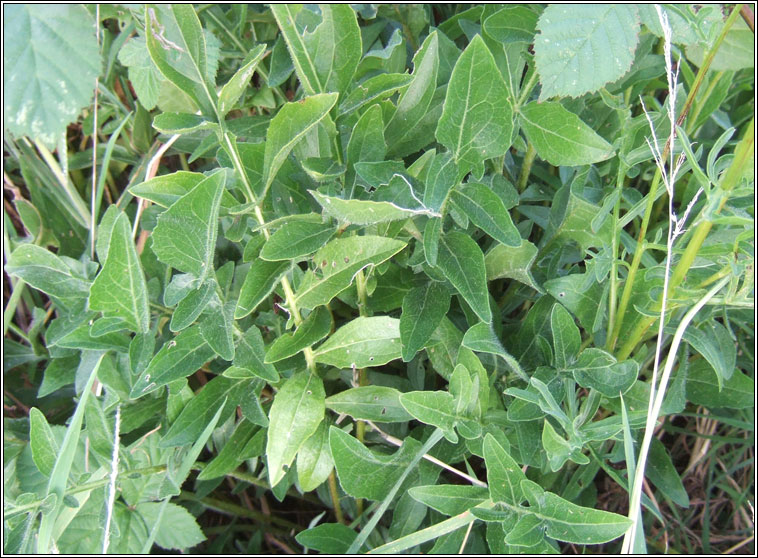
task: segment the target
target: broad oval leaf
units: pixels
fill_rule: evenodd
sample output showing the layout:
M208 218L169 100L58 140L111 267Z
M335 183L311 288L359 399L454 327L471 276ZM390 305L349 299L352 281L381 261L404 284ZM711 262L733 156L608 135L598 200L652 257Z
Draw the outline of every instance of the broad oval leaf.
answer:
M399 329L399 320L385 316L356 318L339 329L314 351L314 361L341 368L362 368L381 365L401 357L401 347Z
M314 434L324 417L325 407L325 394L322 380L315 374L299 372L286 381L274 398L269 414L269 424L266 449L270 485L275 486L281 481L303 443Z
M542 86L540 101L556 96L577 96L597 90L604 85L620 78L630 69L638 41L639 23L636 7L632 5L616 4L592 5L566 4L554 4L548 6L541 14L537 23L538 33L534 40L535 64Z
M300 532L295 537L298 543L307 548L325 554L345 554L353 541L357 535L356 531L340 523L324 523Z
M520 122L527 137L541 158L555 166L574 166L590 164L609 159L614 153L613 147L586 124L579 117L556 102L532 102L520 108Z
M451 151L462 175L472 171L478 179L484 175L484 160L503 155L510 148L513 125L513 111L506 87L492 55L480 35L476 35L455 64L448 86L442 114L435 133L437 140Z
M56 5L10 4L3 9L3 35L4 97L3 101L4 127L17 137L26 136L40 140L50 147L54 145L69 123L75 121L81 111L92 100L96 79L101 73L101 59L96 38L94 19L82 5Z
M536 12L525 6L512 6L503 8L486 18L483 23L483 29L486 34L497 41L507 44L516 42L529 43L533 43L538 16Z

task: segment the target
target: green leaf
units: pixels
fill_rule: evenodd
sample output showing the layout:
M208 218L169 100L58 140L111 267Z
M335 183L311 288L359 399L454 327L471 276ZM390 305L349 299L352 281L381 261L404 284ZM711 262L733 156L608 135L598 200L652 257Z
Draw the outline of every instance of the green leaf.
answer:
M32 407L29 414L30 420L30 440L31 452L34 463L42 474L46 477L50 477L60 450L52 430L43 413L35 407Z
M38 290L60 299L80 299L86 297L90 287L90 283L74 275L71 268L64 263L58 256L41 247L31 244L22 244L13 251L5 268L8 273L21 279Z
M267 45L261 44L256 47L248 53L242 65L222 88L219 94L217 106L218 108L219 117L223 119L229 111L233 109L243 94L248 85L257 66L264 56Z
M200 333L199 326L194 326L183 331L173 339L165 343L153 358L133 386L130 397L136 399L171 382L188 376L192 374L215 355L214 351L207 344Z
M445 515L452 516L460 514L488 499L489 493L487 487L459 485L449 485L441 484L437 485L418 486L411 488L409 492L412 498Z
M306 273L296 294L296 304L302 308L312 308L329 303L332 298L350 286L356 273L370 265L378 265L387 260L404 248L405 242L389 238L373 236L349 236L351 237L334 239L315 254L313 260L317 268Z
M551 328L553 340L554 354L554 366L560 370L566 369L570 364L574 362L579 352L581 344L581 336L578 328L574 322L574 319L564 307L559 304L555 304L552 309L551 314Z
M547 535L557 540L577 544L601 544L615 539L624 534L631 523L629 519L614 513L578 506L550 492L543 493L544 501L540 502L538 516L545 521Z
M438 267L482 321L488 323L492 322L492 315L489 305L489 294L487 289L484 260L481 250L474 240L466 234L459 232L451 232L441 238L439 244Z
M329 157L310 157L299 162L303 169L311 179L318 183L331 182L335 181L345 174L346 170L345 166L340 164Z
M228 403L227 407L221 411L221 421L226 420L233 412L241 393L249 394L250 380L236 380L221 376L216 376L210 381L187 403L160 442L159 447L171 447L188 445L194 443L224 402Z
M198 480L207 480L217 478L223 476L232 471L244 460L244 455L243 451L255 432L259 427L243 418L236 426L233 433L226 442L218 453L198 475Z
M178 171L174 173L155 177L147 181L134 185L128 189L130 194L146 199L163 207L169 207L192 190L207 177L201 173ZM239 204L228 191L223 190L220 207L229 208Z
M272 119L269 125L266 137L264 156L263 177L263 193L267 192L281 166L295 145L301 139L320 121L327 115L336 102L338 95L334 93L324 93L304 98L300 101L285 104Z
M3 58L4 74L3 127L16 137L28 136L52 147L65 131L68 124L75 121L83 108L91 104L96 78L101 74L101 59L95 32L95 21L82 5L47 5L17 4L6 6L3 15Z
M266 452L270 485L275 486L282 480L300 448L307 439L314 434L324 417L325 407L325 394L322 380L315 374L300 372L288 379L277 393L269 413L270 424L268 430Z
M214 84L209 78L209 68L205 37L198 17L194 8L188 5L163 6L157 5L145 8L145 32L148 50L153 63L166 78L194 100L206 116L215 115L215 90L210 89Z
M539 286L532 275L531 270L539 252L537 247L526 239L521 239L520 245L516 248L499 244L492 247L485 256L485 267L487 280L490 281L501 278L507 278L514 279L542 293L543 289Z
M402 156L407 155L408 143L413 136L414 129L420 124L429 111L435 93L439 61L437 32L431 32L413 57L414 69L411 82L401 95L397 103L397 109L385 129L385 139L389 148L389 155L396 156Z
M116 219L111 235L106 259L100 272L90 287L89 306L91 310L102 312L106 317L120 318L130 330L138 332L148 332L150 325L150 316L146 283L138 255L135 248L127 215L122 212Z
M427 263L433 267L437 265L437 260L439 252L439 240L442 233L443 221L441 218L430 218L427 222L424 228L423 241L424 257Z
M444 432L446 438L452 443L457 443L458 439L454 427L458 418L453 396L449 392L439 391L414 391L401 394L400 403L412 416L421 422L435 426Z
M355 498L363 498L380 501L384 499L390 487L399 479L405 469L412 461L414 455L421 446L420 442L410 437L405 438L402 446L393 454L387 455L370 450L352 436L332 425L329 430L329 438L332 454L340 483L344 491Z
M524 515L518 521L514 527L507 534L505 538L505 543L509 545L525 547L530 548L535 546L544 540L544 525L540 518L534 515Z
M366 162L383 161L386 154L387 148L384 137L384 122L381 107L376 104L369 107L360 117L353 128L346 150L346 160L348 164L348 171L345 181L345 186L352 194L356 178L355 163Z
M305 221L291 221L284 224L267 240L260 253L260 258L271 261L290 260L295 260L311 254L326 244L336 232L337 227L326 223Z
M697 405L702 405L710 409L723 408L743 409L752 406L754 402L755 384L754 379L736 369L730 378L721 383L715 371L706 360L701 359L690 364L687 376L686 391L687 399Z
M602 311L603 286L585 274L573 274L554 278L544 282L545 290L576 316L580 324L586 331L590 332L594 330L594 326L598 312Z
M334 464L332 459L329 441L329 431L327 421L322 421L315 433L307 439L298 451L296 465L299 485L302 490L308 492L314 490L324 482L332 472Z
M207 130L219 130L218 124L204 116L186 113L172 112L163 112L155 117L153 121L153 127L161 133L172 135L177 134L186 134L198 131Z
M361 36L355 13L349 5L321 5L322 20L311 32L302 32L296 22L301 5L272 5L271 9L289 49L297 75L307 95L334 91L343 94L349 84L358 65L362 52Z
M457 185L459 181L459 171L451 152L444 152L435 155L429 167L425 177L426 186L423 199L425 205L437 211L441 210L452 188Z
M410 218L419 215L436 215L426 208L414 208L402 207L394 203L385 201L358 200L354 199L347 200L334 196L327 196L311 189L310 193L323 209L323 213L337 219L342 223L360 225L369 225Z
M424 348L437 328L449 309L451 297L446 287L440 283L430 282L424 285L411 289L403 299L403 309L399 323L400 338L402 345L402 357L405 362L409 362L419 350Z
M146 110L150 111L157 105L163 76L155 66L150 57L145 38L138 36L133 36L118 50L118 59L128 70L128 77L140 103Z
M567 460L571 459L577 461L575 458L577 453L571 443L558 434L550 422L546 419L543 424L543 427L541 440L551 471L556 472L561 469ZM577 460L584 461L580 456Z
M170 503L165 504L158 502L145 502L136 505L136 510L148 526L159 526L154 540L159 546L167 550L177 550L184 551L199 544L206 539L194 516L185 508L179 505Z
M259 330L256 326L251 326L240 339L236 349L233 364L233 368L242 369L254 376L261 378L267 382L272 384L279 381L279 375L275 367L268 363L265 359L266 353L262 336Z
M503 8L486 18L483 23L483 29L486 34L495 40L505 44L514 43L533 43L538 14L525 6L513 6Z
M224 189L224 174L219 171L200 182L189 192L183 196L158 217L158 223L152 234L152 250L160 261L182 272L192 274L202 281L212 273L221 195Z
M504 359L508 366L523 379L528 379L518 362L511 354L506 351L501 342L493 330L490 324L484 323L478 323L471 327L464 336L462 342L463 346L475 351L488 353L497 355Z
M355 531L347 526L339 523L325 523L300 532L295 537L298 543L304 547L325 554L345 554L346 552L357 535Z
M487 476L490 498L495 502L504 502L511 505L518 506L524 501L525 497L521 483L526 477L516 462L497 441L492 434L487 433L484 438L483 447L484 457L487 470Z
M494 59L481 36L476 35L455 64L448 86L441 118L438 123L435 135L438 141L452 151L461 176L473 171L475 177L480 178L484 175L484 160L504 155L510 146L513 127L513 109L503 81Z
M209 306L209 310L204 318L200 323L200 330L201 334L210 347L223 359L230 362L235 357L235 350L233 337L234 331L234 318L235 302L232 300L222 304L216 296Z
M653 438L650 447L647 464L645 470L645 476L668 498L682 508L688 508L690 504L689 496L666 448L662 442L657 438Z
M736 367L736 347L726 328L715 320L709 320L696 328L690 327L686 329L683 338L694 349L706 359L716 373L719 383L720 390L724 381L729 380Z
M172 315L170 326L171 332L178 332L190 326L203 311L210 302L216 292L217 284L215 280L210 279L205 282L185 296L178 304Z
M344 325L328 338L326 342L319 346L313 353L315 361L340 368L362 368L383 365L390 361L401 357L401 345L399 337L399 320L384 315L374 317L358 317Z
M284 275L291 268L291 260L272 262L257 258L252 264L244 280L234 314L235 319L243 318L252 312L263 300L269 296Z
M542 86L540 101L556 96L569 96L576 97L588 92L596 91L606 84L615 81L625 75L632 65L638 40L639 21L635 5L609 4L600 6L580 5L549 5L540 16L537 24L538 34L534 40L535 64Z
M610 354L600 349L590 347L584 350L574 364L570 368L577 383L583 387L595 389L608 397L618 397L618 393L624 393L633 385L637 378L639 367L635 360L627 360L619 362Z
M265 363L277 362L295 355L304 349L313 345L328 335L332 326L332 317L327 307L319 306L299 325L295 332L283 334L272 343L265 354Z
M488 187L479 183L468 183L463 186L455 189L451 193L452 200L469 218L473 223L499 242L510 247L519 247L522 242L521 235L513 223L509 214L501 198Z
M360 83L340 102L339 106L338 115L342 117L349 114L372 101L379 100L392 95L396 92L403 89L409 85L413 77L407 74L394 73L390 74L383 73L372 77Z
M349 415L355 419L362 420L370 420L376 422L403 422L413 419L401 405L399 398L402 393L393 388L382 386L361 386L339 392L326 399L326 406L337 413Z
M709 68L715 71L736 70L755 67L755 57L754 34L745 21L737 18L710 62ZM688 45L686 52L687 58L699 67L703 65L709 50L699 43ZM686 25L691 28L692 24L687 21Z
M576 166L590 164L609 159L614 153L613 147L577 116L556 102L531 102L520 108L520 123L528 139L542 159L555 166Z

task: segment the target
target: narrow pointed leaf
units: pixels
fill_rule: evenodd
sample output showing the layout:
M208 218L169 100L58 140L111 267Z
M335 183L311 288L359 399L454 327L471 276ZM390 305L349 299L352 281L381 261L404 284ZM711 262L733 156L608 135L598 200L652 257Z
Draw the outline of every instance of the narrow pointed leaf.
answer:
M579 352L581 343L581 338L579 330L574 321L574 319L564 307L559 304L555 304L551 312L551 329L553 338L553 342L555 362L555 367L559 369L566 369L568 365L574 361Z
M492 315L489 305L489 296L487 288L484 261L484 257L479 247L471 237L459 232L452 232L441 238L439 243L438 266L444 275L453 285L482 321L488 323L492 322Z
M444 432L446 438L452 443L456 443L458 439L454 429L457 418L453 396L449 392L437 391L415 391L401 394L400 403L412 416L421 422L435 426Z
M618 397L618 393L625 393L634 383L637 379L639 366L633 359L619 362L610 354L600 349L590 347L583 351L574 365L570 367L577 383L583 387L596 389L608 397Z
M393 95L397 91L403 89L409 85L413 77L407 74L380 74L363 81L341 101L339 107L339 116L341 117L349 114L367 103Z
M451 296L443 284L433 282L410 290L403 300L403 309L399 323L400 338L402 345L402 357L405 362L410 361L417 352L425 347L427 343L449 309Z
M522 241L521 236L514 224L501 198L485 185L477 183L469 183L452 191L452 198L456 205L462 209L473 223L499 242L510 247L519 247Z
M328 338L326 342L318 347L314 352L314 359L318 362L341 368L362 368L382 365L401 356L401 347L399 329L399 320L385 316L359 317L344 325Z
M409 492L412 498L445 515L453 516L464 512L471 508L476 506L488 499L489 495L488 489L480 486L450 485L441 484L437 485L419 486L411 488Z
M253 311L265 298L269 296L282 277L290 268L291 264L290 260L282 261L268 261L261 259L256 259L252 264L243 282L234 315L235 319L243 318Z
M91 285L86 281L73 275L72 270L57 256L44 248L31 244L23 244L14 250L5 268L8 273L22 279L27 283L41 291L57 298L82 298L86 297Z
M265 53L265 45L261 44L254 48L247 56L242 66L222 88L218 100L218 105L219 115L222 119L231 109L233 109L247 87L258 64L262 59Z
M328 335L332 326L332 317L327 308L320 306L315 309L301 324L294 333L286 333L282 335L273 342L266 352L265 363L273 363L295 355L304 349L313 345Z
M511 505L518 506L524 501L525 496L520 482L527 478L516 462L497 441L492 434L487 434L484 439L483 446L484 457L487 469L487 479L491 499L495 502L504 502Z
M326 400L327 407L338 413L343 413L360 420L371 420L375 422L405 422L412 418L401 405L399 399L401 393L393 388L382 386L362 386L343 391L335 394Z
M52 473L59 450L59 446L51 428L43 414L38 408L34 407L30 410L30 442L32 457L36 466L45 477L49 477Z
M275 383L279 381L279 375L275 367L265 361L265 349L263 339L259 329L255 326L251 326L240 339L236 349L233 363L233 367L243 369L249 373L262 379L269 383Z

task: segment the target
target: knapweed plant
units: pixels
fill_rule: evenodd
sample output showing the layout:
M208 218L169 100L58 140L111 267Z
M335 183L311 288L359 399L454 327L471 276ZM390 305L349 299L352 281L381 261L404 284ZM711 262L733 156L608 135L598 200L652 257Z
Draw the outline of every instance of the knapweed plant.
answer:
M720 551L752 544L754 341L754 38L752 9L739 5L187 5L40 6L4 5L4 550L8 553L138 553L161 549L211 553L304 552L506 553ZM728 496L716 515L708 511L709 492L718 489ZM692 530L693 485L706 509Z

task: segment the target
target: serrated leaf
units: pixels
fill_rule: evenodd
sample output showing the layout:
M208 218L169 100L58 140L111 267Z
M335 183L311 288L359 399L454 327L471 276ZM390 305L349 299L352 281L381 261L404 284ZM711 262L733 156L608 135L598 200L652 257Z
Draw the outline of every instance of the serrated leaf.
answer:
M333 458L341 486L345 492L354 497L381 501L386 497L389 487L393 486L403 473L405 468L412 462L414 454L420 449L421 443L411 437L407 437L400 448L393 454L383 454L370 450L352 436L332 425L329 430L329 440Z
M269 424L266 449L270 485L275 486L282 480L301 446L317 429L324 417L325 407L325 394L322 380L315 374L300 372L288 379L277 393L269 413Z
M607 397L618 397L619 392L624 393L633 385L637 378L639 367L635 360L626 360L618 363L613 356L601 349L591 347L584 350L574 364L570 368L577 383L586 388L594 388Z
M362 386L345 390L333 395L326 400L326 406L336 412L349 415L355 419L364 420L370 420L376 422L405 422L412 418L401 405L399 399L401 393L393 388L382 386Z
M277 362L295 355L304 349L313 345L328 335L332 326L332 317L327 307L319 306L300 324L294 333L284 333L271 344L265 355L265 363Z
M518 247L512 247L499 244L492 247L485 256L485 264L486 276L489 281L501 278L509 278L514 279L542 293L543 289L539 286L532 275L531 270L539 252L537 247L526 239L522 239Z
M403 309L399 323L399 330L402 347L402 357L405 362L409 362L418 351L424 348L437 328L449 309L451 297L444 285L434 282L430 282L425 285L411 289L403 299Z
M165 343L153 358L133 386L130 397L136 399L173 381L186 377L193 373L215 355L214 351L207 344L200 333L199 326L194 326L183 331L173 339Z
M338 113L340 117L345 116L356 110L366 104L390 96L409 85L413 78L410 74L388 74L384 73L370 78L357 85L340 103Z
M298 451L296 464L297 468L298 482L302 490L308 492L314 490L326 480L332 471L334 466L329 443L329 431L327 421L322 421L315 433L306 440Z
M399 329L399 320L385 316L358 317L344 325L333 334L313 352L315 361L340 368L348 368L352 367L361 368L383 365L390 361L401 357L401 347Z
M330 554L345 554L353 541L358 534L347 526L340 523L325 523L300 532L295 537L298 543L307 548L321 553Z
M573 363L579 353L581 342L581 336L578 328L574 322L574 319L564 307L559 304L555 304L551 312L551 330L553 339L554 355L554 366L561 370L566 369L569 364Z
M451 485L442 484L438 485L417 486L412 488L408 491L412 498L441 513L450 516L458 515L478 505L488 499L489 495L488 488L479 486Z
M310 308L326 304L335 296L347 288L358 271L370 265L378 265L387 260L405 247L405 242L389 238L373 236L353 236L332 240L314 255L313 259L317 269L307 272L300 285L296 294L296 302L299 307Z
M155 537L155 542L161 547L168 550L186 550L200 543L206 539L195 518L186 508L170 502L164 506L161 516L161 509L165 504L159 502L144 502L137 505L136 510L148 526L155 526L160 521Z
M224 189L223 173L219 171L201 181L189 192L183 196L158 217L158 222L152 234L152 250L160 261L182 272L192 274L202 281L212 273L218 223L218 219L221 196Z
M222 88L219 94L217 105L219 113L219 117L223 119L230 110L233 109L247 87L258 64L263 58L267 45L261 44L250 51L244 60L242 65Z
M34 463L42 474L46 477L50 477L55 465L59 452L59 446L51 428L42 412L35 407L32 407L29 414L30 420L30 442L31 452Z
M575 166L595 163L610 158L614 153L613 147L586 124L579 117L556 102L532 102L521 107L519 120L528 139L542 159L556 166Z
M492 322L492 315L489 305L489 296L487 288L484 260L481 250L474 240L466 234L458 232L451 232L441 238L439 244L438 267L482 321L488 323Z
M272 5L271 9L289 49L297 75L306 93L310 95L335 91L342 95L350 82L356 69L362 53L361 36L355 13L349 5L325 5L321 7L322 21L310 32L300 30L296 22L297 16L302 7L297 5Z
M28 136L52 147L65 131L68 124L75 121L82 109L90 104L93 96L95 80L101 73L101 59L95 33L95 23L89 12L81 5L48 5L16 4L5 7L3 15L3 43L4 89L3 112L4 128L17 137Z
M23 244L13 251L5 268L9 274L18 277L35 288L49 295L62 299L74 299L86 297L90 287L90 283L81 278L75 276L70 268L56 255L41 247L31 244Z
M281 166L297 142L327 115L336 102L338 95L334 93L324 93L304 98L299 102L286 103L271 120L267 132L265 146L262 176L264 193L268 190Z
M441 116L435 134L437 140L451 151L459 168L460 176L472 171L480 179L484 173L484 160L502 155L510 148L513 125L513 109L503 81L494 59L481 36L477 34L457 60L450 79Z
M397 105L397 109L385 129L385 139L389 148L389 155L406 156L407 142L413 132L427 114L435 93L439 62L438 45L438 36L436 32L432 32L425 40L413 58L414 68L411 82L399 98Z
M520 482L527 478L516 462L489 432L484 438L483 447L484 457L487 469L487 476L490 498L495 502L504 502L508 504L518 506L524 501L525 496Z
M451 193L451 198L455 203L469 218L475 225L499 242L510 247L519 247L522 242L521 236L514 224L501 198L488 187L479 183L468 183L463 186L455 189Z
M106 259L100 272L90 287L89 308L102 313L107 317L120 318L128 329L138 332L148 332L150 325L150 317L147 288L139 257L135 248L127 216L122 213L117 217L113 227Z
M569 96L576 97L588 92L596 91L604 85L620 78L630 69L638 41L639 21L635 5L609 4L597 6L583 5L565 5L555 4L547 7L541 14L537 23L538 33L534 40L535 64L542 86L540 101L556 96Z
M455 425L458 418L453 397L450 393L442 391L414 391L401 394L400 403L412 416L421 422L435 426L444 432L446 438L454 444L459 440L454 430Z
M235 319L243 318L253 311L265 298L269 296L283 276L291 268L291 260L273 262L257 259L252 264L244 280L234 314Z

